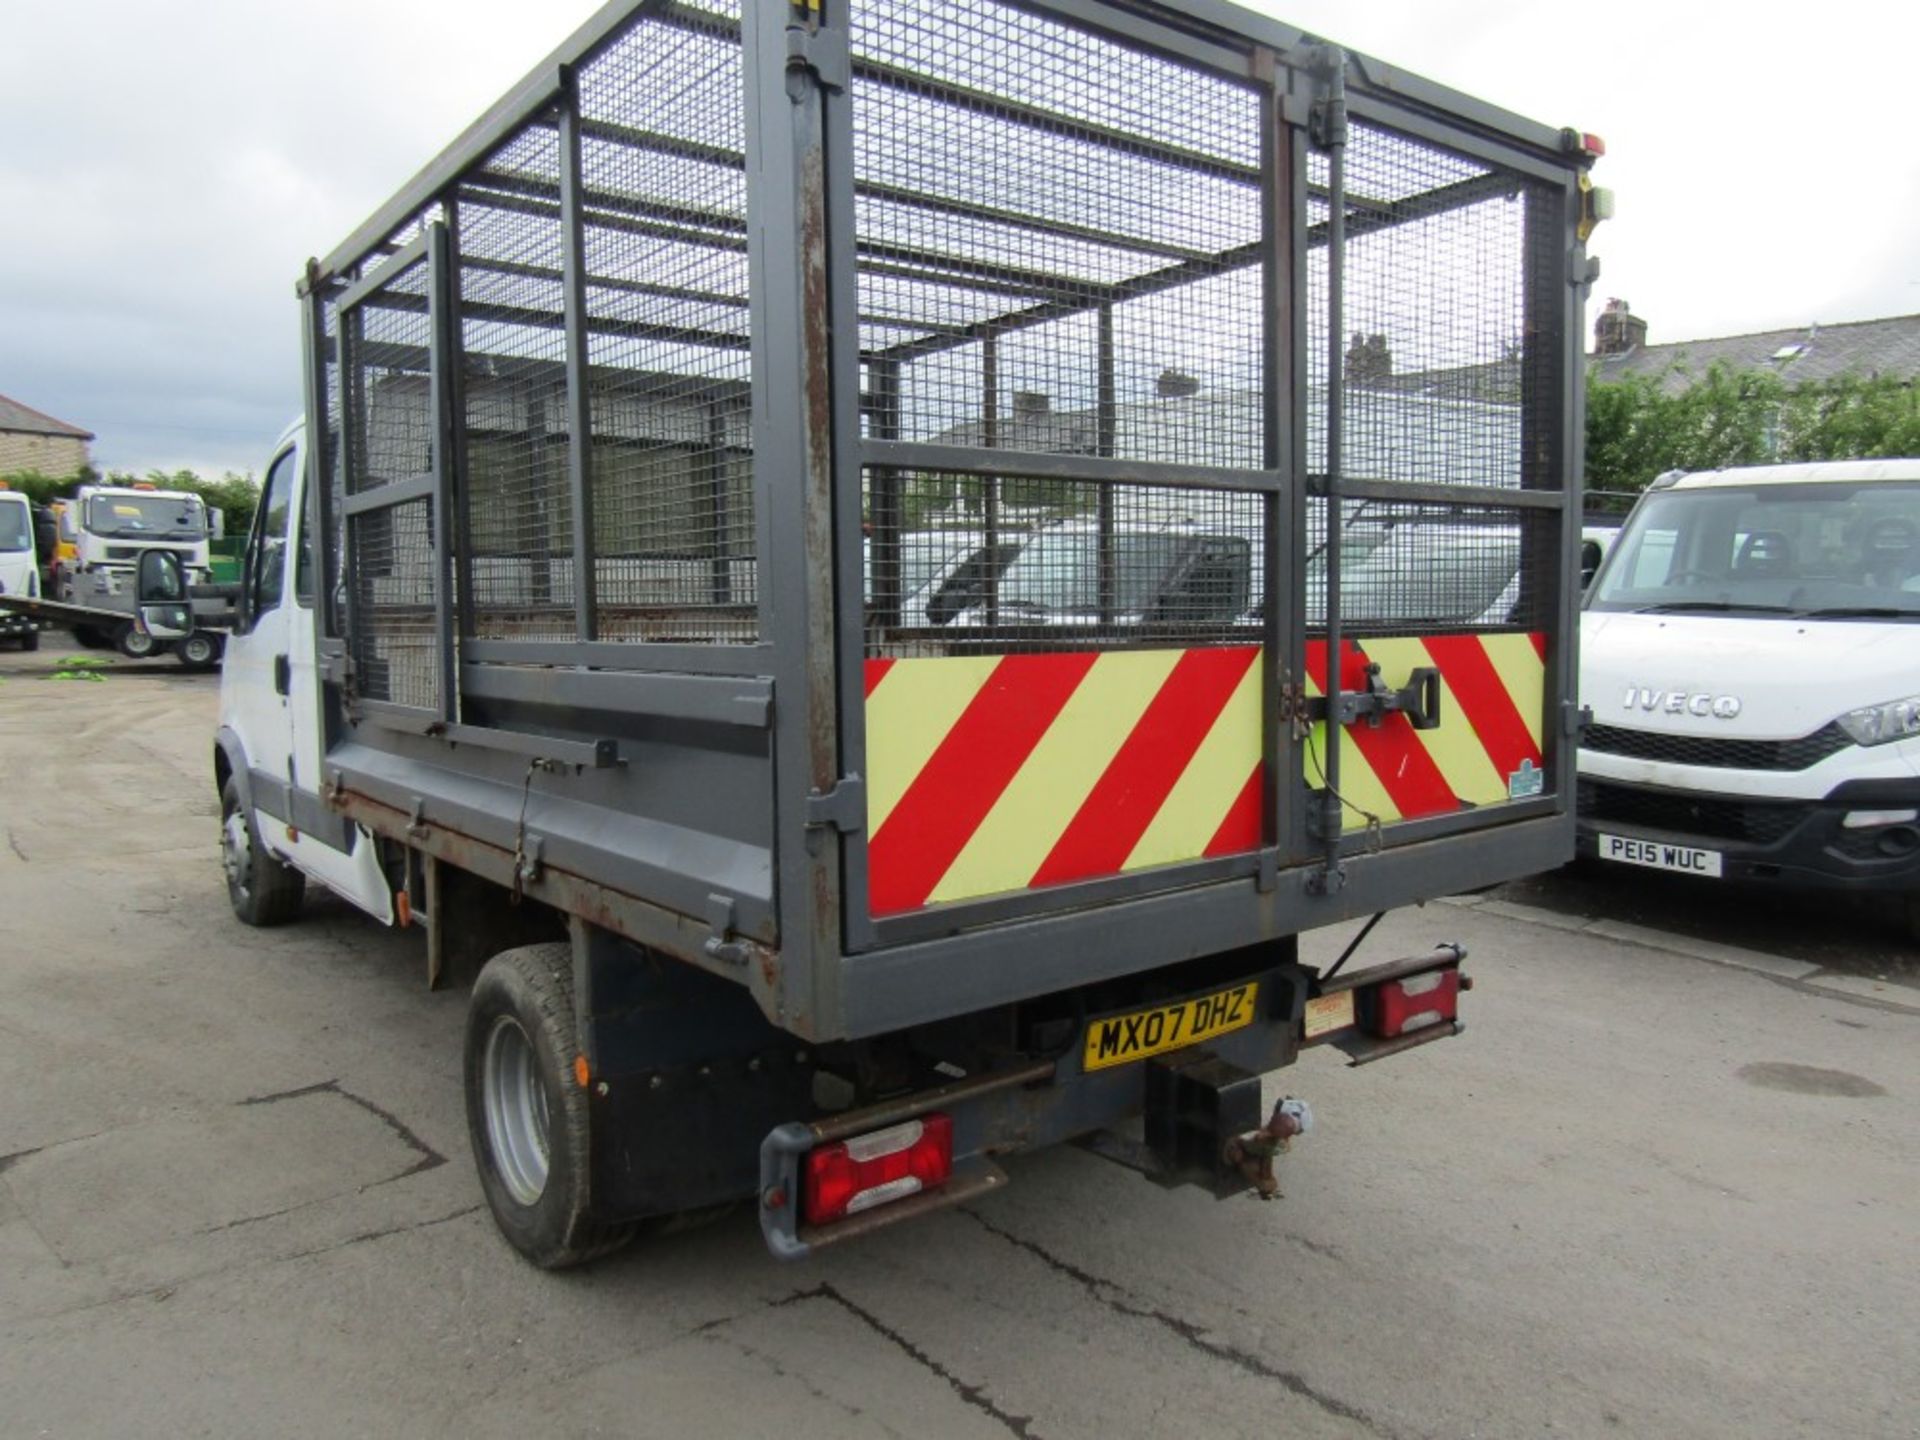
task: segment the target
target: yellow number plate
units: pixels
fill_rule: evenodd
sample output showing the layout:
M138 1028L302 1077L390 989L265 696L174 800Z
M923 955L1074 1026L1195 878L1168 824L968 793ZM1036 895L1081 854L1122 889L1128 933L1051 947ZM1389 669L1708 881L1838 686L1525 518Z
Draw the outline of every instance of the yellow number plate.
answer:
M1251 982L1199 998L1161 1007L1091 1022L1084 1048L1084 1070L1091 1071L1140 1060L1250 1026L1255 1017L1259 986Z

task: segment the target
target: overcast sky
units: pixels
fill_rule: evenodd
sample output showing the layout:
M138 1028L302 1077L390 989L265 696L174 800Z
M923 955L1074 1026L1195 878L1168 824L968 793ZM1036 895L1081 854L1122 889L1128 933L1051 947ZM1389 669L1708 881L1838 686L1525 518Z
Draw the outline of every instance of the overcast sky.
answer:
M255 470L300 402L294 280L307 256L329 250L598 6L590 0L340 0L316 8L277 0L0 0L0 393L96 432L95 461L104 467ZM1599 132L1609 147L1596 179L1619 193L1620 216L1591 242L1604 267L1595 299L1626 297L1659 341L1920 312L1920 112L1915 103L1920 5L1892 0L1831 0L1819 6L1662 0L1545 4L1522 0L1259 0L1255 8L1541 121Z

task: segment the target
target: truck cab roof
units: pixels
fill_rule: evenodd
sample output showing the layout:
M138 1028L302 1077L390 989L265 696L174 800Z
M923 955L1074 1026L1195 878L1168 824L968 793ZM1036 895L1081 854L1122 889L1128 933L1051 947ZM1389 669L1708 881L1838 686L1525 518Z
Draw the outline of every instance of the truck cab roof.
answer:
M1920 480L1920 458L1890 458L1733 467L1697 472L1670 472L1657 478L1649 488L1684 489L1771 484L1906 482Z

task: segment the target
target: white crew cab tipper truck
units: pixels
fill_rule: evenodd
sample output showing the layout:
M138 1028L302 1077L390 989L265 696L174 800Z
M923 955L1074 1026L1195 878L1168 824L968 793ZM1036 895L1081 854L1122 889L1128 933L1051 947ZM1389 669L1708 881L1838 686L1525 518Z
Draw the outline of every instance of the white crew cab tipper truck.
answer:
M1682 872L1709 882L1754 881L1777 885L1887 891L1901 899L1915 939L1920 941L1920 459L1886 459L1738 468L1659 477L1635 506L1589 592L1582 618L1581 696L1594 715L1579 754L1579 847L1603 862Z
M1596 141L1531 123L1223 3L618 0L302 279L307 413L276 449L244 560L211 757L230 896L244 922L289 921L317 882L383 920L424 927L430 977L474 970L463 1069L479 1184L501 1232L537 1265L585 1261L650 1217L748 1200L774 1253L791 1258L1002 1186L998 1156L1144 1121L1126 1156L1153 1173L1269 1192L1271 1156L1307 1119L1299 1103L1264 1112L1259 1077L1324 1044L1367 1064L1456 1034L1463 979L1454 945L1363 968L1301 964L1299 932L1557 865L1571 856L1581 340ZM1343 527L1417 515L1420 534L1512 535L1514 600L1493 618L1387 605L1347 619L1338 574ZM1348 327L1386 331L1401 366L1504 366L1502 401L1438 424L1436 407L1344 405ZM1146 608L1133 517L1177 506L1207 536L1244 513L1259 530L1260 585L1174 584ZM1073 504L1083 616L997 602L1038 496ZM1207 354L1241 427L1133 433L1116 418L1172 355ZM925 525L967 495L965 613L915 602ZM1038 374L1091 409L1080 449L1036 448L1009 403ZM178 557L144 557L142 615L163 639L190 624ZM1399 460L1348 476L1346 448Z

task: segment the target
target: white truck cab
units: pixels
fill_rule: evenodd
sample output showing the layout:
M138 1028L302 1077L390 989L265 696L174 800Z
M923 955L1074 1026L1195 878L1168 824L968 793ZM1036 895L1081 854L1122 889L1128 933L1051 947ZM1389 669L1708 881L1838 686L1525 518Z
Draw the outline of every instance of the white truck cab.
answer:
M323 691L318 667L311 546L306 535L304 426L294 425L283 435L270 461L244 556L235 627L225 643L214 766L221 787L223 863L235 909L255 924L292 918L307 879L315 880L385 923L393 921L393 896L366 834L328 809L322 799Z
M24 494L0 488L0 594L35 597L40 594L38 562L31 504ZM24 650L37 649L39 637L38 621L9 611L0 611L0 641L14 641Z
M1579 753L1579 850L1605 862L1678 871L1710 880L1889 890L1901 896L1920 940L1920 458L1753 467L1661 476L1638 502L1589 590L1582 618L1581 699L1594 713Z
M130 608L134 569L142 549L165 548L178 552L190 583L204 583L208 577L210 525L206 506L198 496L184 491L169 491L142 484L131 486L82 486L66 512L73 517L71 538L77 553L63 579L63 600L88 605L110 598L126 602L109 608Z

